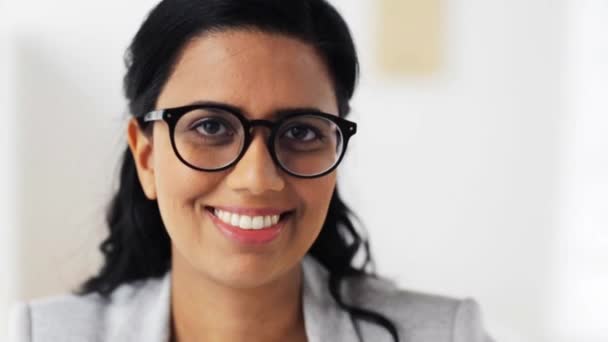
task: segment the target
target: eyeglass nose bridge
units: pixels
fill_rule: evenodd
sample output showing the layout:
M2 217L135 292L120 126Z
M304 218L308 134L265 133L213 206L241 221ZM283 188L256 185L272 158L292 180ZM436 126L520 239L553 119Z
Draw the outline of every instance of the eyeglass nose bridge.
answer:
M267 120L250 120L248 123L248 130L251 132L252 129L257 126L264 126L270 129L271 131L275 124L275 123L271 121Z
M268 120L264 120L259 119L255 120L244 121L246 134L245 143L243 149L242 154L245 154L249 147L249 146L253 139L253 129L258 126L262 126L268 128L270 132L267 140L266 138L266 144L269 152L275 163L279 163L275 155L274 155L272 146L271 146L273 134L273 130L275 126L275 122Z
M253 129L257 126L261 126L265 127L269 129L269 133L268 137L265 142L266 147L267 151L276 167L285 171L290 172L282 166L274 149L273 142L274 130L277 124L275 122L268 120L246 120L243 122L245 131L245 140L241 151L239 156L234 160L233 165L237 164L244 157L248 150L253 140Z
M276 124L275 122L268 120L251 120L247 122L246 127L247 133L249 137L250 138L246 140L252 140L253 130L254 128L258 126L262 126L268 128L270 132L267 143L270 148L270 144L272 139L272 132Z

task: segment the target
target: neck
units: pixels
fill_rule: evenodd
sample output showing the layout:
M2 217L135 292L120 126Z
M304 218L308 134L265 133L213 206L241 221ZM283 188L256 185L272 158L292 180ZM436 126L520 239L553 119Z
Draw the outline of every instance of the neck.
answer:
M201 341L305 341L305 334L301 298L301 270L299 265L276 281L253 288L236 288L227 286L191 269L182 261L175 261L175 252L171 275L172 279L172 341L180 342Z

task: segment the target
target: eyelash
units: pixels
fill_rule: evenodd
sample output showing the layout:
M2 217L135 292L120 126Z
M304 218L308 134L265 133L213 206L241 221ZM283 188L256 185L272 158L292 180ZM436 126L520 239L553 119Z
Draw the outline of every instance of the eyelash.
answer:
M225 123L224 121L217 118L207 118L194 122L196 123L192 124L190 129L194 131L198 131L199 127L201 127L206 123L211 122L216 123L222 126L225 130L230 131L231 129L231 125Z
M305 141L307 142L317 140L322 140L324 136L319 131L313 127L305 125L295 125L286 129L285 134L289 133L293 128L298 128L303 129L301 128L308 130L308 131L313 133L315 137L313 139L309 140L302 140L300 141ZM295 140L299 140L296 137ZM292 139L294 138L289 138Z

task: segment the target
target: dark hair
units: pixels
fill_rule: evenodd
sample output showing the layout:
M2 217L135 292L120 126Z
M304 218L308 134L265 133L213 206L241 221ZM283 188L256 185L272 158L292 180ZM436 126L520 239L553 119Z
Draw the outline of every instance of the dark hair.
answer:
M324 0L163 0L151 11L134 38L125 56L127 72L124 78L124 88L130 111L134 116L154 110L158 97L185 45L188 41L204 33L233 29L240 29L287 35L312 45L326 64L333 82L340 116L345 116L350 112L349 101L353 94L358 74L358 61L353 41L347 25L336 10ZM157 202L146 198L138 178L132 154L127 147L122 160L119 187L110 204L107 216L109 235L101 244L100 249L104 257L104 263L99 273L83 284L80 294L95 293L107 296L120 285L137 280L162 276L170 269L171 249L170 240L161 218ZM308 253L329 270L329 291L340 306L354 318L366 320L384 326L398 342L397 329L387 318L378 313L345 303L339 290L341 281L346 277L375 277L368 240L363 237L353 223L354 215L340 197L336 188L331 199L327 216L319 236ZM357 253L363 253L363 263L359 266L353 265Z

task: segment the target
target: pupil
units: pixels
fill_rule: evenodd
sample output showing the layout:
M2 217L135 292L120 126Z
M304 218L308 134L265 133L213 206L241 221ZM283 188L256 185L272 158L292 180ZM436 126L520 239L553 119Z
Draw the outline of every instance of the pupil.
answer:
M211 134L217 133L219 130L219 124L216 122L210 121L208 121L203 123L203 128L204 126L205 131Z
M306 129L304 129L299 127L295 127L293 128L292 129L292 133L295 138L300 139L306 137L306 133L307 133Z

